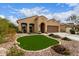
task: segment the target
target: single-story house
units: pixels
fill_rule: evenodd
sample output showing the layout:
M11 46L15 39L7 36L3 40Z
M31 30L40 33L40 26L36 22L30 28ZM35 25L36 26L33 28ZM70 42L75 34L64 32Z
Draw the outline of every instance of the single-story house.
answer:
M65 32L70 33L70 29L74 29L78 31L79 31L79 25L74 25L74 23L62 23L60 26L60 32Z
M33 16L31 17L30 17L22 19L17 20L18 26L19 31L26 33L39 33L37 32L45 33L58 32L60 32L60 23L54 19L52 19L48 20L45 16Z

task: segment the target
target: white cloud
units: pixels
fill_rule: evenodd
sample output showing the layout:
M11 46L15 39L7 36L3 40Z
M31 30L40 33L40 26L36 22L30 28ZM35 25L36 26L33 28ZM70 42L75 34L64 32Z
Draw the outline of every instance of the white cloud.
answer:
M68 7L74 7L79 5L79 3L65 3L70 6Z
M70 12L79 16L79 4L73 4L74 8L73 6L73 10L70 10L73 12Z
M49 19L55 18L52 16L54 15L50 13L48 14L41 14L44 16L48 18Z
M63 23L65 19L73 13L73 11L70 11L58 13L50 13L48 9L46 9L43 7L34 7L36 8L26 9L28 8L23 8L19 10L20 13L27 17L31 17L32 16L37 15L41 16L42 15L48 18L49 19L56 18L54 19L61 20Z
M18 11L22 14L24 14L24 16L28 17L36 15L40 15L48 13L48 10L43 7L34 7L36 8L26 9L28 8L23 8L20 10Z
M8 20L10 20L13 24L17 25L17 20L19 19L13 16L8 16Z
M55 19L62 21L60 22L65 22L65 21L67 18L68 17L73 14L79 15L79 4L74 4L76 3L70 4L72 3L66 3L70 6L68 7L73 7L73 10L70 10L65 12L55 13L51 13L51 10L49 10L43 7L38 7L30 8L26 8L18 9L18 10L14 8L9 6L9 8L15 10L11 12L14 13L19 13L25 16L26 17L30 17L36 15L41 16L42 15L48 18L48 19L57 18ZM17 19L17 17L11 16L9 16L10 21L15 24L17 25L16 21ZM61 4L56 4L59 5ZM63 5L62 7L64 7Z
M0 15L1 18L5 18L5 16L4 15Z
M62 21L60 22L65 22L66 19L73 14L78 15L79 17L79 4L73 3L71 4L67 4L71 7L73 7L73 10L71 10L64 12L59 13L55 13L53 14L57 17L54 17L60 20Z
M68 12L56 13L54 14L55 18L61 21L61 22L65 22L66 19L72 14L74 13L71 11L66 11Z
M15 22L19 19L13 16L11 16L5 17L4 15L0 15L1 18L6 18L7 19L14 24L17 25L17 22Z
M49 19L56 18L57 20L61 20L63 23L64 21L70 14L75 13L71 10L66 12L56 13L51 13L51 10L49 10L43 7L38 7L30 8L26 8L18 9L18 10L9 5L8 4L8 8L12 10L14 10L10 13L17 14L15 13L20 13L20 14L25 16L26 17L30 17L36 15L41 16L42 15L48 18ZM17 17L12 16L8 16L9 20L13 23L17 25L16 21L17 19ZM56 4L59 5L61 4ZM78 8L77 7L77 9L78 9ZM74 10L75 10L75 9L74 8Z
M56 6L62 5L61 4L61 3L57 3Z
M18 11L19 10L9 5L6 7L9 8L9 9L14 11Z

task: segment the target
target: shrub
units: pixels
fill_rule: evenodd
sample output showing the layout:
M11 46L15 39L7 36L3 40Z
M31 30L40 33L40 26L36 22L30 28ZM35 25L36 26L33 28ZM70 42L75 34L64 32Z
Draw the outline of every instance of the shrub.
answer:
M75 30L74 29L70 29L70 33L73 34L75 34Z
M62 38L62 40L65 40L70 41L72 40L66 37Z
M59 35L49 34L49 36L56 38L60 38L60 36Z
M65 47L61 45L56 45L58 46L51 47L54 51L60 54L66 55L70 55L70 54L69 50L65 48Z
M17 33L23 33L21 31L17 31Z
M11 38L10 41L11 39L14 40L12 39L16 33L15 30L15 28L14 28L12 23L6 19L0 18L0 44L5 42L9 41L8 37ZM10 36L9 37L9 35L10 35Z
M23 56L24 55L24 51L17 49L17 47L13 46L15 47L12 47L10 48L8 54L7 52L7 56Z

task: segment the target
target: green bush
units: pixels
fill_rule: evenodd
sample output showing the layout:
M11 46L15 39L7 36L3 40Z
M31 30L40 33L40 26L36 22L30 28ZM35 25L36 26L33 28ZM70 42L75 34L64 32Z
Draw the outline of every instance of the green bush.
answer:
M16 32L15 32L15 28L13 27L13 24L9 21L7 19L0 18L0 44L4 42L7 42L9 39L8 39L8 36L10 38L10 41L11 39L14 40L12 39L15 36ZM9 36L10 35L10 36Z
M65 55L70 55L70 53L68 49L61 45L56 45L58 46L51 47L54 51L60 54Z
M22 33L22 31L17 31L17 33Z
M15 46L10 48L8 54L7 52L7 56L23 56L24 55L24 51L17 49Z
M75 34L75 30L74 29L70 29L70 33L73 34Z
M49 36L56 38L60 38L60 36L59 35L49 34Z
M62 40L65 40L70 41L72 40L66 37L62 38Z

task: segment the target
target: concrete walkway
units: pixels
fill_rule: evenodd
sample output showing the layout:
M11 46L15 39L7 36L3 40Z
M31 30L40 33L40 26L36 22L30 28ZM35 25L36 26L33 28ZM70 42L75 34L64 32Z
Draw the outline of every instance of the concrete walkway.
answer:
M52 34L58 35L63 38L63 37L67 37L71 39L72 40L74 40L79 41L79 35L74 34L76 35L72 34L64 33L58 32L60 33L54 33Z

